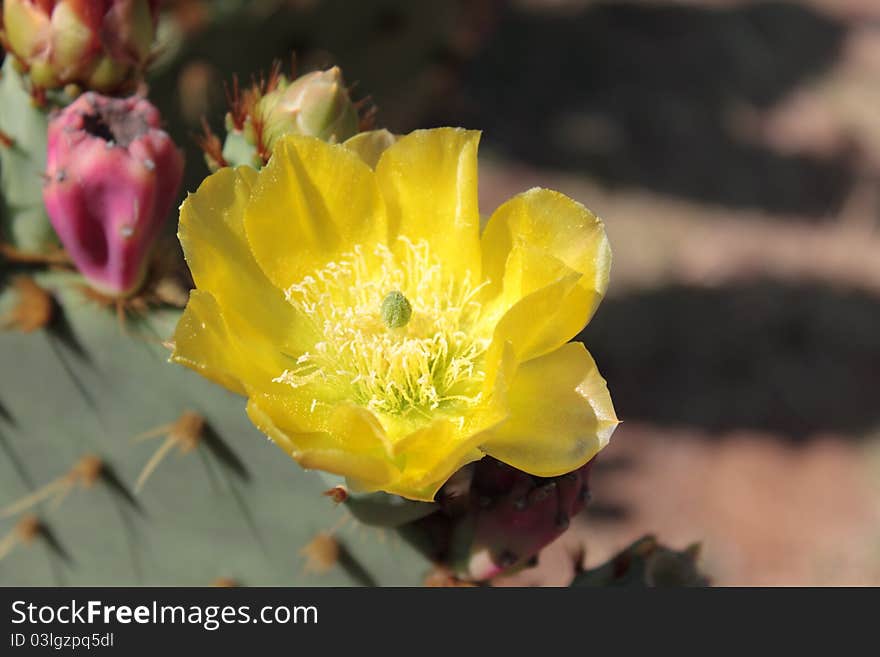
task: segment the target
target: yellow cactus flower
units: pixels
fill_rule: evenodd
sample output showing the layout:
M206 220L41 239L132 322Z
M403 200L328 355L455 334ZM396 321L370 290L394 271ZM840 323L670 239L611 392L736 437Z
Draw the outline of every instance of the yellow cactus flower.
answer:
M605 383L583 345L569 342L590 319L606 290L611 256L602 222L581 205L558 192L535 188L512 198L495 210L481 234L477 194L477 132L445 128L418 131L394 141L386 132L360 134L340 146L293 134L280 140L266 168L225 168L210 176L181 206L179 237L196 285L175 333L172 359L245 396L251 422L304 467L344 475L355 490L387 492L428 502L456 469L487 454L537 476L557 476L580 467L605 446L618 422Z

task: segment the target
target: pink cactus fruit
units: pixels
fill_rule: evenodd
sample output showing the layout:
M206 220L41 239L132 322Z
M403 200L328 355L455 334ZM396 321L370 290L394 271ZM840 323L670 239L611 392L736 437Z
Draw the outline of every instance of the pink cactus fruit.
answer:
M546 478L531 476L490 457L486 458L459 471L440 491L437 498L440 510L417 523L437 549L432 556L445 565L460 579L474 581L484 581L533 563L541 549L556 539L568 528L571 518L581 511L589 498L588 476L592 461L577 470L558 477Z
M160 114L152 104L140 97L115 99L88 92L51 118L48 131L47 180L43 193L45 205L53 226L76 267L96 290L114 296L124 296L137 290L145 276L150 252L177 195L183 172L183 157L168 134L160 129Z

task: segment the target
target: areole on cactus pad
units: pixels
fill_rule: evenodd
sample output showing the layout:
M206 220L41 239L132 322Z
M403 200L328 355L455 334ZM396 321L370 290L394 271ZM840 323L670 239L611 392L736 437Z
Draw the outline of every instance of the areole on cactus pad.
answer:
M159 111L146 100L138 97L115 99L88 92L53 117L49 124L46 180L43 191L44 202L53 226L74 264L96 290L114 296L123 296L137 289L144 277L150 251L175 200L183 173L183 157L167 133L161 130Z

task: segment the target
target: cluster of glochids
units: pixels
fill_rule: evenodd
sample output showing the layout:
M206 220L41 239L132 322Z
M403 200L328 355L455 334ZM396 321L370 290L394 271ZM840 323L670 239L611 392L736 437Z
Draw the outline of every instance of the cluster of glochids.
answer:
M368 96L356 102L352 100L351 89L345 86L341 70L337 67L311 72L296 78L294 61L290 75L283 73L281 62L275 62L268 76L262 75L247 87L242 88L236 76L226 90L228 110L225 116L225 135L222 140L203 120L203 134L199 141L210 169L247 164L259 169L267 163L277 140L285 134L299 134L313 136L332 143L341 142L362 131L372 129L375 118L375 109Z

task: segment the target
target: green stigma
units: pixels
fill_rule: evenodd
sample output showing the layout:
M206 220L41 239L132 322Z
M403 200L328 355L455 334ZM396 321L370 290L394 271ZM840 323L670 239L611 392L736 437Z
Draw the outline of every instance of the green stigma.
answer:
M403 327L410 321L412 314L412 307L409 301L402 292L396 290L387 294L382 301L380 311L383 322L390 328L395 329Z

